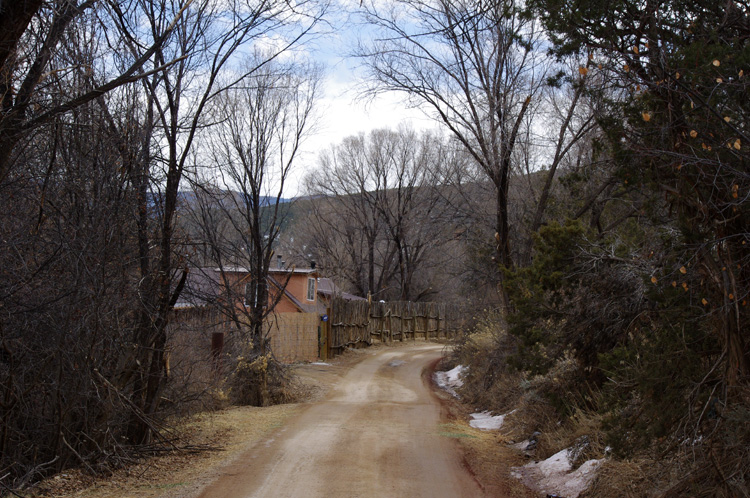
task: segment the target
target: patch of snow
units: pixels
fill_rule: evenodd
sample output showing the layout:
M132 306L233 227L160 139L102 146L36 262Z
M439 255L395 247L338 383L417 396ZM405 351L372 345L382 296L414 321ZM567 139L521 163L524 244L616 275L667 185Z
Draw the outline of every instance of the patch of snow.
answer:
M331 364L330 363L322 362L312 362L311 365L326 366L331 366Z
M527 464L527 466L532 465L536 465L540 472L546 477L547 477L557 474L562 474L572 471L572 466L569 460L569 449L564 449L545 460L534 464Z
M564 449L543 461L530 463L522 467L515 467L511 469L511 475L520 480L529 487L543 493L560 495L569 498L577 498L592 482L603 459L586 461L577 469L573 471L570 459L571 449Z
M463 385L461 378L462 373L468 368L461 365L459 365L448 371L440 371L435 373L435 380L438 386L448 392L455 397L459 397L455 390Z
M559 493L564 496L575 498L588 488L596 475L599 466L603 463L603 459L597 460L589 460L584 463L577 469L567 475L565 482Z
M482 430L496 430L501 428L504 422L504 418L512 412L502 415L493 416L488 410L483 412L471 414L472 420L469 422L470 426Z
M405 361L401 360L395 360L389 363L390 368L391 367L397 367L402 365L405 364Z

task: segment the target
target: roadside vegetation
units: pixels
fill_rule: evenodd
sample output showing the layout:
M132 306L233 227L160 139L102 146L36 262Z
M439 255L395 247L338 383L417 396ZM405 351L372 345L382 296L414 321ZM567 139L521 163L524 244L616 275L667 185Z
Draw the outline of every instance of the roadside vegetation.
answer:
M632 2L539 2L536 10L556 44L556 54L579 54L581 82L589 85L589 97L595 102L600 134L589 146L598 159L561 177L557 208L533 237L534 252L530 264L506 269L504 285L511 304L506 310L484 314L456 350L457 361L470 367L464 392L470 401L503 413L516 409L511 418L523 435L540 431L538 449L545 457L585 436L594 457L610 456L587 496L747 496L750 453L750 351L746 332L750 253L748 249L748 158L746 150L747 82L747 18L734 3L687 2L643 3L635 13ZM576 215L587 203L584 193L598 182L606 192L584 216Z

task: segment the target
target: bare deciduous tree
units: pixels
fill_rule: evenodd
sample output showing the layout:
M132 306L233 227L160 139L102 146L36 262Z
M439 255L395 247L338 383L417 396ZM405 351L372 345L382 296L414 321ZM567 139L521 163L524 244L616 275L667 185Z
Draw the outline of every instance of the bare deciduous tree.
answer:
M259 54L250 61L250 66L259 68L244 79L239 87L226 92L215 102L212 115L219 123L207 138L208 144L204 160L208 163L199 167L200 181L195 183L196 195L191 215L194 225L198 227L199 240L209 246L213 261L219 269L223 298L216 303L233 323L250 361L268 355L266 320L281 298L286 281L279 282L281 289L268 289L269 270L282 223L286 214L284 190L303 141L312 125L314 103L319 92L320 70L312 66L292 63L257 63L268 59L266 54ZM262 405L267 403L265 370L258 370L256 378L248 379L258 388L247 390L249 398L243 401L251 404ZM240 282L234 276L238 272L249 275ZM217 222L225 224L222 230L217 230Z
M0 396L0 465L4 470L0 485L15 488L55 470L79 464L96 471L121 462L141 444L160 438L164 390L168 380L166 325L185 276L185 252L176 225L178 192L188 166L193 164L196 137L214 123L204 119L209 103L300 41L318 21L325 4L276 2L225 2L217 0L93 1L36 1L2 2L0 57L0 198L2 205L0 216ZM238 53L267 42L275 32L283 42L251 67L241 68Z
M320 167L306 178L307 189L314 199L310 201L312 215L303 222L316 229L302 242L326 270L344 280L356 293L408 300L422 300L436 293L433 270L446 262L436 249L452 232L453 224L448 212L452 209L449 189L442 189L446 176L450 144L441 137L428 133L419 134L403 127L397 131L385 129L375 130L369 134L350 137L321 156Z
M360 46L358 52L376 83L370 91L395 90L405 93L413 104L424 107L443 123L468 151L494 185L496 197L497 260L503 267L511 268L510 231L508 218L509 186L514 151L526 117L543 82L545 68L539 48L540 34L533 20L521 14L521 6L512 0L491 3L441 0L434 2L403 0L386 4L372 3L365 5L366 20L384 32L381 38L367 45Z

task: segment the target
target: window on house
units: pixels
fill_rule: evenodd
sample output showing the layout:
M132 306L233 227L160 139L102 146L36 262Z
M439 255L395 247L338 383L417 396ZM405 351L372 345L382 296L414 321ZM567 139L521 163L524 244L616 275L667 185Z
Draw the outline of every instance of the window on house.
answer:
M262 288L261 289L262 282L258 282L256 286L251 282L245 284L244 305L252 307L259 300L259 296L261 292ZM262 305L265 309L266 304Z
M255 301L257 297L257 292L253 292L253 287L252 283L245 283L245 289L244 304L247 306L254 306Z
M313 278L308 278L307 299L309 301L314 301L315 299L315 279Z
M254 287L252 282L245 284L244 304L249 307L254 307L256 302L260 300L259 296L263 293L265 294L267 290L262 281L255 286ZM267 301L262 303L263 309L267 308Z

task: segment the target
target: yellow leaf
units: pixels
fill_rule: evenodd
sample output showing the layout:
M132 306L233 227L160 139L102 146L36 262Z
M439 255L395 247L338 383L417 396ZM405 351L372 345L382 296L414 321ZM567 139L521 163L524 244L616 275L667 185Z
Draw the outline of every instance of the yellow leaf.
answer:
M734 296L731 292L728 297L729 297L730 300L734 300Z
M714 59L713 64L715 67L719 67L720 66L720 62L719 60L715 60Z
M623 68L625 72L629 72L630 70L629 65L625 64L623 67Z
M682 266L679 271L683 274L686 274L687 272L687 270L685 266Z
M589 60L593 60L594 56L593 57L593 53L589 53L588 56Z
M708 301L704 298L703 297L702 301L701 301L704 306L708 304Z
M740 70L739 73L739 78L742 78L744 75L744 70Z
M603 67L601 63L597 65L598 69L602 69Z
M657 284L658 282L657 278L654 276L651 277L651 281L653 284Z
M683 282L682 286L686 292L687 290L688 292L688 287L687 283Z
M633 51L635 54L639 54L639 50L637 46L635 46L633 47Z
M692 138L696 138L698 134L697 131L693 130L690 131L690 135Z
M722 83L723 81L723 79L721 78L716 78L716 82L718 83Z
M692 110L693 108L694 110L694 103L692 100L690 104Z
M674 287L678 286L677 285L676 281L672 281L672 286Z
M680 76L680 73L678 72L676 72L675 77L676 80L679 80Z
M588 69L585 67L581 66L580 68L579 66L579 73L581 76L585 76L588 72Z
M643 112L642 115L643 120L647 122L649 122L651 118L651 117L650 113L646 112Z
M732 187L732 197L736 199L738 198L738 184L734 184Z
M729 123L731 120L732 119L728 116L726 116L723 118L725 122Z
M740 150L741 148L741 143L740 139L736 139L733 145L733 146L736 150Z

